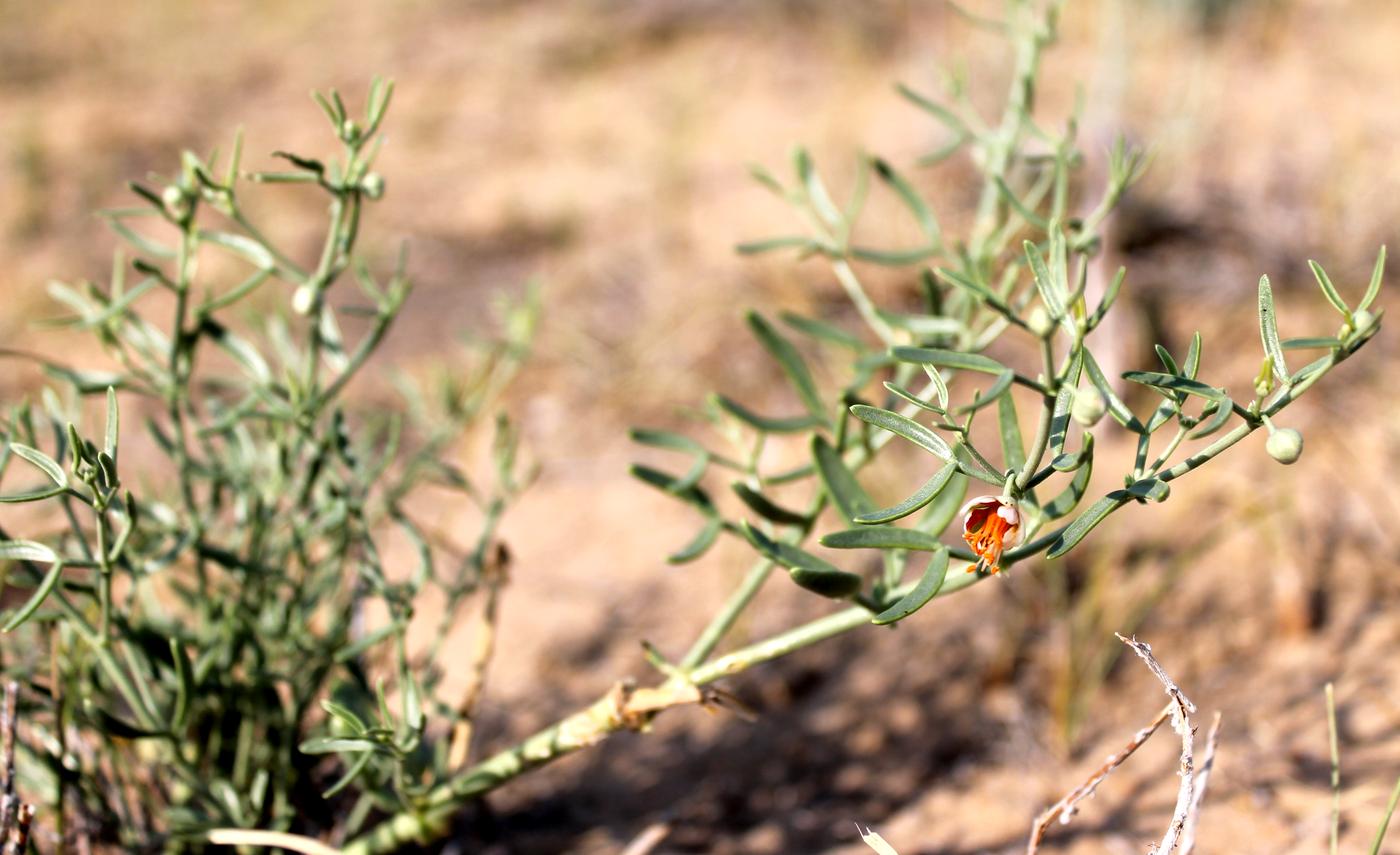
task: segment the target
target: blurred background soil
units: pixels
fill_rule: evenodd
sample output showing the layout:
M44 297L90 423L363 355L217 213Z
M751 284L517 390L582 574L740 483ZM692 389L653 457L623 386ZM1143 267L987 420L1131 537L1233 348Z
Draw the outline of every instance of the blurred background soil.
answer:
M374 73L399 82L380 166L389 188L369 220L370 258L386 264L407 238L418 288L384 358L412 371L450 360L458 333L488 327L492 296L542 278L546 311L534 358L509 400L544 474L504 530L516 558L480 735L485 748L501 747L599 695L624 674L648 679L638 640L679 656L746 567L747 550L731 542L683 569L662 560L694 532L687 510L628 477L628 425L680 427L711 389L760 404L778 376L740 322L743 307L792 308L847 322L838 288L820 261L736 257L734 243L792 231L790 213L746 176L750 161L783 170L792 144L806 144L833 185L845 190L858 152L876 153L912 172L954 232L971 205L966 161L919 173L911 162L942 142L939 128L892 92L897 80L936 93L940 66L966 70L974 104L995 110L1008 76L1001 46L937 0L635 0L301 3L0 3L0 340L45 347L32 322L52 312L43 283L104 278L115 242L91 211L126 202L124 182L172 170L180 150L225 146L241 123L250 168L270 166L273 149L326 153L328 138L307 90L335 85L357 104ZM510 785L463 819L451 852L614 853L655 822L670 829L656 852L861 853L855 824L872 825L903 853L1022 852L1031 817L1077 783L1161 707L1160 688L1112 639L1113 630L1142 635L1203 713L1223 712L1223 736L1201 830L1201 852L1322 852L1330 804L1323 683L1336 681L1342 739L1344 851L1364 851L1400 767L1400 501L1389 468L1398 458L1395 333L1388 329L1286 415L1308 442L1301 462L1285 470L1264 455L1262 434L1177 485L1167 505L1124 510L1065 562L1028 566L924 611L894 631L858 631L727 682L759 714L756 723L690 709L663 715L649 736L627 735ZM1154 165L1112 226L1109 257L1130 267L1122 320L1099 345L1117 369L1152 366L1152 340L1181 352L1194 329L1204 332L1208 379L1245 391L1259 364L1254 282L1268 272L1280 294L1284 335L1330 334L1335 324L1304 263L1316 257L1349 294L1360 294L1376 252L1400 221L1400 5L1390 0L1080 0L1070 4L1040 92L1040 115L1059 123L1081 80L1087 106L1081 135L1091 171L1117 132L1153 146ZM1046 852L1139 852L1164 828L1176 792L1176 747L1165 732L1104 785L1071 827L1052 829ZM302 253L314 255L320 199L296 189L276 192L257 214ZM776 581L734 635L737 644L822 613L825 605ZM895 210L874 210L866 228L892 246L912 234ZM37 389L43 379L11 362L0 376L6 400ZM910 277L871 272L882 299L908 299ZM895 471L870 488L891 501L916 482ZM463 509L443 506L437 524L451 530ZM1121 441L1102 449L1101 461L1131 456ZM1106 490L1117 466L1100 465Z

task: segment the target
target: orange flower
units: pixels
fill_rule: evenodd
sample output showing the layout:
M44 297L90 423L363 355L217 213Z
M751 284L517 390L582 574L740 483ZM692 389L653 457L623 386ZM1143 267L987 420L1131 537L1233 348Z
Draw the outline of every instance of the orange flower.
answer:
M964 521L964 539L977 557L977 561L967 568L967 572L982 570L995 574L1000 570L999 563L1004 550L1019 544L1021 537L1021 517L1016 502L1010 498L999 496L980 496L970 500L961 510Z

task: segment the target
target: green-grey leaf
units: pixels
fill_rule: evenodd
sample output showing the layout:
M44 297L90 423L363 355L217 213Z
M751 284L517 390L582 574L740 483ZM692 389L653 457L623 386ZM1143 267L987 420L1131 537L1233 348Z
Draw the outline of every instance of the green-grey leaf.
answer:
M808 516L782 507L741 481L736 481L731 484L733 490L746 506L761 516L775 523L787 525L805 525L808 521Z
M931 551L941 549L943 545L937 536L915 529L886 526L870 526L833 532L821 537L821 544L830 548L847 549L869 548L876 549L897 549L921 551Z
M911 392L889 381L884 381L882 385L889 391L900 398L924 410L940 415L946 415L946 411L942 408L931 403Z
M891 507L873 511L859 515L853 520L858 524L870 525L886 523L905 517L926 506L940 495L957 473L956 462L949 462L941 468L917 491L907 499Z
M56 488L65 489L68 483L66 474L58 462L43 452L24 444L16 443L11 443L10 447L14 454L40 469L54 484Z
M1125 491L1116 491L1100 499L1078 516L1054 541L1046 555L1048 559L1062 556L1078 544L1091 530L1119 508L1132 499Z
M723 520L718 516L714 516L707 519L704 525L690 543L668 556L667 562L673 564L681 564L693 561L702 556L716 541L723 528Z
M1167 482L1154 478L1149 478L1135 482L1126 489L1127 493L1136 498L1143 498L1158 502L1165 501L1170 492L1170 487Z
M1047 311L1057 321L1066 316L1066 297L1061 288L1058 280L1047 267L1035 244L1028 240L1023 242L1023 249L1039 293Z
M1229 418L1233 411L1233 402L1228 396L1217 404L1212 406L1216 407L1210 420L1191 433L1187 438L1198 439L1208 436L1221 428Z
M1093 467L1093 435L1086 433L1084 437L1084 447L1078 455L1078 467L1070 483L1063 491L1047 504L1042 509L1048 519L1053 520L1066 516L1079 504L1088 487Z
M1049 445L1051 454L1057 456L1062 453L1067 439L1068 427L1072 412L1074 397L1082 370L1084 349L1076 348L1071 358L1063 379L1057 392L1051 418Z
M735 246L735 251L745 255L766 253L770 251L787 248L797 248L807 252L820 250L822 246L810 238L803 236L783 236L741 243Z
M51 565L30 597L0 628L0 632L8 633L19 627L33 615L48 597L58 582L64 566L49 549L50 558L46 559L17 555L7 556L15 560L49 560ZM28 543L20 541L0 542L0 557L2 557L5 547ZM41 547L41 544L27 544L31 546Z
M816 339L839 345L859 352L865 350L865 345L857 336L828 323L789 312L782 312L779 317L786 324L796 330Z
M686 489L676 489L679 479L654 468L639 464L635 464L630 467L631 474L640 480L675 496L709 514L716 513L711 497L701 488L696 485Z
M815 383L804 361L796 348L757 312L749 311L746 319L749 326L764 347L775 359L793 386L808 412L818 419L824 418L825 407L816 389Z
M119 412L117 402L115 387L109 386L106 393L106 413L104 443L104 452L114 461L116 461L119 435Z
M670 450L681 451L691 454L694 458L691 468L672 485L671 490L675 492L681 492L697 485L707 469L710 461L709 452L700 443L689 437L667 431L642 428L633 428L629 433L632 440L640 444Z
M916 529L940 535L955 518L961 508L970 482L968 477L960 471L955 471L948 480L947 485L940 490L933 501L929 503L920 519L916 522Z
M1316 261L1309 259L1308 264L1314 276L1322 290L1327 300L1345 319L1350 320L1352 314L1350 310L1325 271Z
M787 418L762 416L724 395L715 395L713 399L717 406L741 421L760 431L772 433L788 433L801 432L819 426L824 422L815 416L807 415Z
M1357 312L1365 311L1370 307L1379 293L1385 268L1387 251L1383 244L1379 251L1367 289L1357 308Z
M270 269L276 266L275 259L269 250L261 244L247 237L231 233L215 231L199 231L199 240L220 246L241 257L260 269Z
M904 346L893 347L891 353L900 361L934 366L969 370L993 374L1000 374L1008 370L1006 366L986 356L941 349Z
M745 522L744 532L761 554L773 561L788 568L790 577L800 586L824 596L841 599L849 597L861 590L862 581L859 575L841 570L828 562L789 544L774 541Z
M1281 344L1284 350L1321 349L1330 349L1338 347L1342 344L1341 340L1331 337L1300 337L1282 340Z
M1275 376L1286 387L1291 383L1278 333L1275 306L1269 278L1265 275L1260 277L1258 289L1258 313L1262 342L1266 355L1272 359L1272 366Z
M980 393L972 403L957 408L956 413L964 415L980 410L1005 397L1009 397L1006 393L1014 380L1014 373L1007 369L999 375L987 388Z
M1087 371L1091 381L1103 397L1110 413L1121 425L1139 434L1145 433L1146 429L1113 390L1091 353L1085 347L1084 352L1084 367Z
M1197 396L1212 401L1222 401L1226 396L1225 391L1209 385L1180 375L1146 371L1129 371L1122 374L1124 379L1159 389L1174 391Z
M895 170L886 161L877 158L872 163L878 177L896 193L913 214L930 246L936 247L940 241L940 228L934 215L917 191Z
M894 604L873 618L872 623L882 625L894 623L907 617L921 608L936 596L946 577L949 561L949 555L947 549L940 549L931 555L928 564L915 588Z
M1003 473L992 470L975 455L970 452L964 443L960 442L954 446L954 454L960 470L964 473L1000 488L1004 486L1005 481Z
M953 452L946 442L930 429L906 417L894 412L865 405L853 405L850 409L851 413L863 421L896 434L918 445L943 460L948 461L953 459Z
M875 505L842 460L840 455L823 436L815 435L811 441L812 452L819 477L836 507L844 518L849 521L875 510Z

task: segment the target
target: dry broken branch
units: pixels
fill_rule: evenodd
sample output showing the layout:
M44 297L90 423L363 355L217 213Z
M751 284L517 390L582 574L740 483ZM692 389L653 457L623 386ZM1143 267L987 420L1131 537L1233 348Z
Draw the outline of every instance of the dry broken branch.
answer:
M1211 727L1208 733L1204 758L1195 779L1195 791L1185 827L1182 834L1181 849L1182 855L1191 855L1194 849L1197 828L1207 787L1215 756L1221 720L1221 714L1218 710L1214 715Z

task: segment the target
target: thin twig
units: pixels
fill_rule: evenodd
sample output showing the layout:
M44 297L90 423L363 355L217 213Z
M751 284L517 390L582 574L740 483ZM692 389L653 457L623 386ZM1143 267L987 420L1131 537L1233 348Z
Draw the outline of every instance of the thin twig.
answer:
M293 834L280 832L237 829L215 829L208 832L207 839L211 844L227 846L261 846L274 847L308 855L340 855L339 850L311 838Z
M661 821L651 824L646 828L623 849L620 855L650 855L665 839L670 833L672 827L669 821Z
M507 558L503 550L498 550L494 557L488 560L482 572L486 589L481 619L477 632L468 675L468 683L458 709L458 718L453 727L449 750L448 768L455 770L464 766L469 758L475 710L485 685L488 667L494 655L497 633L497 618L500 593L507 581Z
M1182 741L1179 770L1181 781L1176 805L1171 822L1160 843L1148 851L1160 855L1170 855L1178 846L1182 830L1188 819L1193 802L1195 779L1193 768L1193 746L1194 730L1189 716L1196 711L1196 707L1184 694L1153 656L1149 644L1114 633L1117 637L1131 648L1144 662L1163 685L1171 700L1170 704L1172 725Z
M1057 819L1063 824L1068 824L1073 818L1081 801L1092 796L1099 785L1115 769L1125 761L1155 733L1162 723L1172 715L1173 705L1168 705L1147 725L1135 733L1124 748L1108 757L1105 761L1090 777L1060 800L1040 814L1034 821L1027 847L1027 855L1036 855L1040 844L1050 825Z
M1195 845L1196 832L1209 779L1213 766L1221 721L1221 713L1217 710L1208 733L1204 758L1196 775L1195 792L1185 828L1183 829L1181 847L1182 855L1191 855Z

